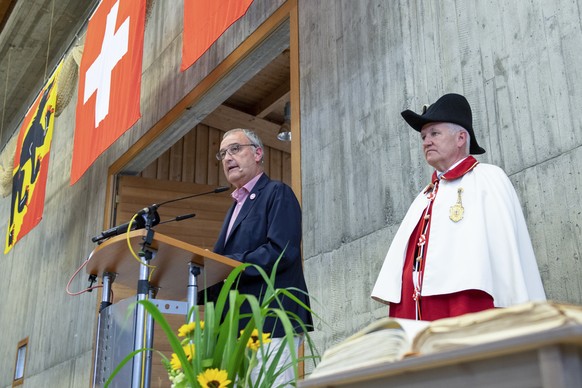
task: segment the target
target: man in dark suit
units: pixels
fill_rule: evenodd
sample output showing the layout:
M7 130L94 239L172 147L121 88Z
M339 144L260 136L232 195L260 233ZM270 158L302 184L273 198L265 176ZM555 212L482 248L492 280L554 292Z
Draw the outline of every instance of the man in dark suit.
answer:
M308 293L302 267L301 250L301 210L298 202L290 187L281 182L272 180L263 171L263 144L254 132L244 129L234 129L224 134L217 157L222 163L226 179L237 188L232 194L235 201L227 214L222 228L214 248L215 252L245 263L256 264L270 274L279 256L284 253L278 265L274 288L296 288ZM265 293L266 285L256 269L248 268L241 276L238 286L239 293L252 294L259 297ZM289 298L283 298L282 303L285 310L298 316L306 326L312 327L312 317L310 313ZM278 338L285 337L284 328L274 319L268 318L262 330L266 333L271 333L274 346ZM309 298L305 293L294 292L298 299L309 306ZM250 312L249 306L243 306L242 313ZM296 325L297 334L301 334L301 325Z

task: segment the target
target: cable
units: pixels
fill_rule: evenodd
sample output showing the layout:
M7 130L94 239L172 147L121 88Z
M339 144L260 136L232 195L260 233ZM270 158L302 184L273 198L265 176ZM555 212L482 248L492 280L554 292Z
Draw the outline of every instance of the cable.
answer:
M89 256L73 274L69 280L66 286L66 290L67 294L73 296L77 296L87 292L90 292L95 289L102 288L102 285L90 286L83 290L76 292L70 291L70 285L74 279L82 269L86 266L93 256L93 252L91 252ZM128 246L133 258L142 264L151 269L149 276L148 281L151 281L152 275L155 270L157 266L150 265L143 261L135 252L131 244L130 235L131 228L132 224L137 216L137 212L132 218L128 225L126 236Z
M157 267L146 263L136 254L131 244L130 235L131 227L135 219L138 215L138 213L136 213L131 219L129 223L128 222L128 227L126 235L126 239L128 247L132 255L132 257L140 263L151 269L151 270L148 277L148 282L151 281L152 275L155 270Z
M71 277L67 284L66 289L67 294L73 296L77 296L87 292L90 292L95 289L104 287L101 285L87 287L86 289L76 292L71 292L69 288L73 280L77 275L80 271L82 269L86 266L91 259L93 255L93 251L89 256L74 273Z

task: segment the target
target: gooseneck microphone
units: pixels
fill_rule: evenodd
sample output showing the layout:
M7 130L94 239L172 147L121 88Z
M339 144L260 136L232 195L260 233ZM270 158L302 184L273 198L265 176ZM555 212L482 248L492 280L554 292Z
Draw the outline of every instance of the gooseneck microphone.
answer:
M140 210L140 212L145 212L141 214L143 214L147 213L152 210L150 209L154 206L155 210L161 206L172 202L181 201L187 199L205 195L219 193L229 190L230 188L226 186L221 186L213 190L201 193L194 194L178 198L169 200L162 202L159 204L155 204L149 207L143 208L145 209Z
M127 232L130 222L128 222L123 224L113 227L104 231L100 235L92 237L92 242L98 242L104 239L118 235ZM145 227L145 219L141 216L136 217L132 224L131 230L141 229Z
M190 214L181 215L177 216L176 217L159 223L160 225L163 224L171 222L175 222L184 220L195 217L195 215L194 213L190 213Z
M131 230L135 230L145 228L146 224L146 217L150 216L153 217L152 226L154 226L160 223L160 218L156 210L161 206L173 202L181 201L187 199L210 194L219 193L229 190L230 188L226 186L221 186L213 190L201 193L194 194L186 196L165 201L158 204L154 204L146 207L138 211L134 220L131 226ZM127 232L130 222L129 222L113 227L102 232L98 235L92 238L92 242L100 242L105 239ZM179 216L169 221L163 222L178 221L194 217L196 214L187 214L189 215Z

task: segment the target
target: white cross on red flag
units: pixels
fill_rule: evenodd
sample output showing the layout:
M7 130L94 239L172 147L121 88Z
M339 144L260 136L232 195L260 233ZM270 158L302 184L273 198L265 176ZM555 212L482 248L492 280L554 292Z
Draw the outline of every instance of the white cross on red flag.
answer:
M88 23L84 49L79 71L79 85L76 112L76 122L70 184L75 184L98 157L140 118L140 96L146 0L102 0Z

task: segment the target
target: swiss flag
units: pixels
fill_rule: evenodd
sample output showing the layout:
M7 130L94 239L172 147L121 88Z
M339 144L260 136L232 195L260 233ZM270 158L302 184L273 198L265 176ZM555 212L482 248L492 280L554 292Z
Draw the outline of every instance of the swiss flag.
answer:
M254 0L184 0L184 29L183 40L182 61L181 70L185 70L200 58L205 51L236 21L244 15Z
M82 59L80 64L78 98L76 110L76 122L70 184L73 185L102 153L140 118L140 97L146 0L102 0L95 12L89 20Z

